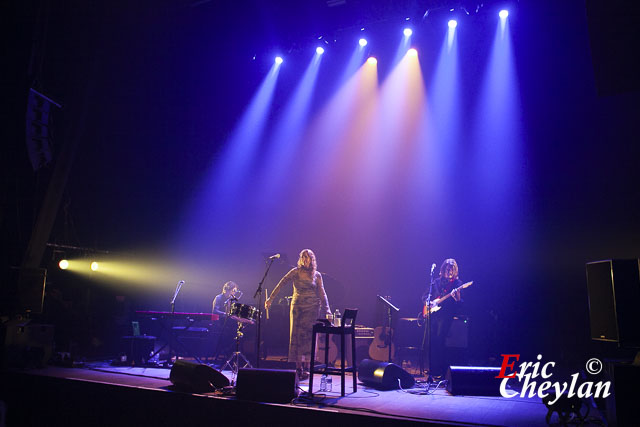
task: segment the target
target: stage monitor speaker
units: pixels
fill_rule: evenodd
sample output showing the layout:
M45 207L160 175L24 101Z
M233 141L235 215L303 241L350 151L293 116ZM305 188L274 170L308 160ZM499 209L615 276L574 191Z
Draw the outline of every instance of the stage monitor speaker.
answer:
M170 371L170 381L176 388L185 391L199 393L214 391L216 389L229 386L230 382L222 373L207 365L181 360L177 360Z
M290 403L298 394L298 378L295 370L261 369L245 368L238 371L236 390L236 396L238 399L261 402L278 403Z
M364 385L378 389L387 390L402 388L410 388L414 386L415 382L413 376L399 366L392 363L382 362L376 360L364 359L358 367L358 378Z
M450 366L446 374L447 385L446 387L449 392L454 395L496 396L500 395L500 384L502 379L496 377L500 373L500 368L496 367L480 367L458 366Z
M638 309L640 305L640 260L636 259L628 260L609 260L587 263L586 267L591 335L592 340L616 342L623 348L635 348L640 347L640 328L637 327L640 322L640 313Z

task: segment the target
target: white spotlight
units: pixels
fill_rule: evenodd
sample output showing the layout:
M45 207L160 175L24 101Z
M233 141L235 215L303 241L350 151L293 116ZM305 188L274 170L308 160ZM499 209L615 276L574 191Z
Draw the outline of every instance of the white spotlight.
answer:
M362 47L366 46L368 42L367 41L366 39L362 38L360 39L359 40L359 45Z
M322 55L324 52L324 48L320 47L318 47L316 48L316 52L318 55Z
M412 34L412 29L408 28L405 28L403 31L404 36L406 37L410 37Z
M501 19L505 19L507 18L509 14L508 10L504 9L499 12L499 16Z
M455 20L449 20L448 23L448 27L453 29L457 27L457 21Z
M279 56L278 55L275 59L275 63L279 65L280 64L283 62L283 58Z

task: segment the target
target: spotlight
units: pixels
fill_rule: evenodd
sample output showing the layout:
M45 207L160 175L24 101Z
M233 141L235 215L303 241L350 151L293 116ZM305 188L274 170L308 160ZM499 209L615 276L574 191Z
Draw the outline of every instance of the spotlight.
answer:
M64 259L60 261L59 264L58 263L60 269L64 270L68 269L69 265L69 264L68 260Z
M417 55L417 50L414 48L412 48L408 50L407 53L409 56L416 57Z
M283 58L279 56L278 55L275 59L275 63L279 65L280 64L283 62Z
M499 17L502 19L506 19L508 16L508 10L504 9L499 12Z
M367 63L370 65L376 65L377 63L377 59L374 57L370 57L367 59Z
M406 37L410 37L412 34L412 29L408 28L405 28L403 31L404 36Z
M449 20L448 23L448 27L453 29L457 27L457 21L455 20Z
M362 38L360 39L359 40L359 45L362 47L366 46L368 42L367 41L366 39Z
M98 262L92 262L90 266L91 270L94 271L98 271L99 267L99 266Z
M324 48L320 47L318 47L316 48L316 52L318 55L322 55L324 52Z

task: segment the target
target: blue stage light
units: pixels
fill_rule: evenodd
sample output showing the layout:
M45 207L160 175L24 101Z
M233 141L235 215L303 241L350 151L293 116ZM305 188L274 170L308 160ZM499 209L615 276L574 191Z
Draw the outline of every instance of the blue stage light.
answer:
M283 58L279 56L278 55L275 59L275 63L279 65L280 64L283 62Z
M362 47L366 46L368 42L367 41L366 39L362 38L360 39L359 40L359 45Z
M324 52L324 48L320 47L318 47L316 48L316 52L318 55L322 55Z
M448 27L453 29L457 27L457 21L455 20L449 20L448 23Z
M504 9L499 12L499 17L502 19L506 19L508 16L508 10L507 10Z
M410 37L412 34L412 29L408 28L405 28L403 31L404 36L406 37Z

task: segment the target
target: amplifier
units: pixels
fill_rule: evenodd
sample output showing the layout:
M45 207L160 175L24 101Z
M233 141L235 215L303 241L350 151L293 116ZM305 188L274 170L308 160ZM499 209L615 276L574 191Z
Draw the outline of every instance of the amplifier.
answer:
M374 328L372 328L361 326L356 325L355 330L355 335L357 338L360 337L374 337Z

